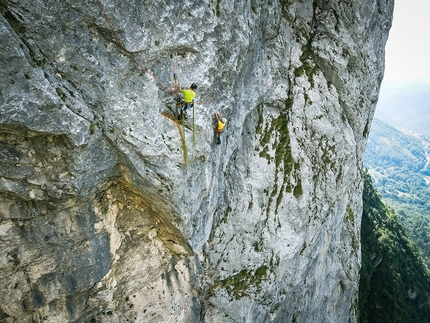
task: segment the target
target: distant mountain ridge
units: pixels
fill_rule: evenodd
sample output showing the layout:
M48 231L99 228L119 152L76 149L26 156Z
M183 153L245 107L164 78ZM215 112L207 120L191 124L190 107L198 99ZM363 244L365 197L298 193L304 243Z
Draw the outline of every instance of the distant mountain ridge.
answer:
M402 88L392 88L382 89L380 95L375 113L375 117L399 129L405 129L414 131L423 135L430 136L430 85L417 84Z

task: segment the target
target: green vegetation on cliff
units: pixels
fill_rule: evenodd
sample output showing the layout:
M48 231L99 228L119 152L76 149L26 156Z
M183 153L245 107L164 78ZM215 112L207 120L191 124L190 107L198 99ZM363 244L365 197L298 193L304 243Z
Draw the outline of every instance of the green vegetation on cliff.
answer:
M384 322L414 323L418 322L423 323L430 322L430 275L416 246L408 237L406 231L400 223L397 215L385 206L380 197L373 187L370 175L365 174L363 198L363 212L361 236L362 246L362 263L359 294L359 310L361 323Z
M383 198L396 212L399 216L400 222L406 227L409 237L417 244L421 251L428 268L430 268L430 166L428 160L430 153L430 138L414 134L406 134L386 124L379 120L375 119L372 125L364 158L364 164L369 170L376 189L380 192Z

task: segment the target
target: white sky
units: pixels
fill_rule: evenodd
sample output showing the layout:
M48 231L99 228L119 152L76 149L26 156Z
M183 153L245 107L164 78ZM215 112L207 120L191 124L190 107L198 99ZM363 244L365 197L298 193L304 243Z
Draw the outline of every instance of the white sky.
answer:
M386 47L386 61L385 74L383 82L383 87L393 85L397 83L406 84L417 83L430 84L430 0L395 0L393 24L389 36Z

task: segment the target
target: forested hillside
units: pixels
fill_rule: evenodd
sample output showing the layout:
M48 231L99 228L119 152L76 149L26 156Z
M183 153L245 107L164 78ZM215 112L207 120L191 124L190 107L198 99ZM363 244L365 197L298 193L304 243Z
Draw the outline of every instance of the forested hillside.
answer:
M365 174L363 198L363 211L361 237L362 245L362 263L359 297L360 323L418 323L425 323L430 322L430 276L416 245L407 236L406 231L400 223L397 215L386 207L373 187L369 174Z
M378 119L374 119L370 133L364 158L364 164L372 176L376 188L381 194L384 200L399 214L401 223L405 226L412 240L416 242L422 252L427 265L430 269L430 180L429 157L430 138L412 133L407 134L387 125Z

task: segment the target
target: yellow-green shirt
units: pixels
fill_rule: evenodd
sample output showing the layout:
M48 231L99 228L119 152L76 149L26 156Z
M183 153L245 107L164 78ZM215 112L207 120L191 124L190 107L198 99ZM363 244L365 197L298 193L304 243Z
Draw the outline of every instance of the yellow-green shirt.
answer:
M184 101L187 103L191 103L193 100L196 94L195 92L189 89L187 90L182 90L182 92L184 95Z

